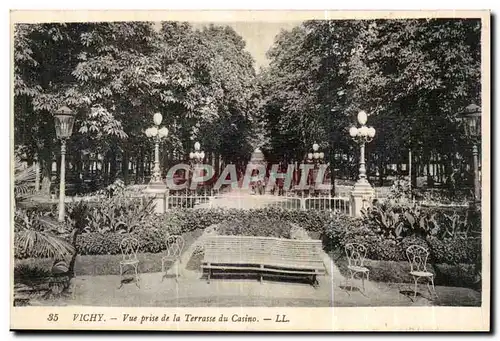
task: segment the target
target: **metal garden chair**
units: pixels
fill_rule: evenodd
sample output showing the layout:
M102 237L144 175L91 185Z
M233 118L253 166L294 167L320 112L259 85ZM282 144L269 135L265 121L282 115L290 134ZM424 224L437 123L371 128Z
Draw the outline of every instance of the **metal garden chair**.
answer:
M140 288L139 284L140 278L139 279L138 269L139 261L137 257L138 247L139 249L139 243L137 239L132 237L127 237L122 240L120 244L120 248L122 253L122 259L119 264L120 268L120 289L123 285L123 275L126 271L126 268L133 267L135 274L136 285Z
M167 247L166 255L162 257L162 273L165 273L162 277L162 282L167 275L167 268L165 268L165 263L169 262L174 263L177 261L179 262L176 265L176 282L178 279L179 273L178 268L181 261L181 257L185 242L182 236L178 235L171 235L167 237L166 243Z
M438 297L435 290L433 278L434 278L434 274L427 270L427 260L429 255L429 251L425 247L418 245L412 245L406 249L406 254L408 259L410 263L410 273L413 277L415 282L414 294L414 298L416 298L417 292L417 283L420 278L428 278L427 285L430 294L432 295L431 288L430 290L429 282L432 283L432 286L435 296Z
M364 282L366 277L367 282L369 279L369 269L364 266L364 262L366 255L367 249L365 245L357 243L350 243L345 245L345 248L348 261L349 278L346 276L346 287L348 286L348 282L354 280L357 274L361 274L362 283L363 291L365 290ZM351 289L352 292L352 286Z

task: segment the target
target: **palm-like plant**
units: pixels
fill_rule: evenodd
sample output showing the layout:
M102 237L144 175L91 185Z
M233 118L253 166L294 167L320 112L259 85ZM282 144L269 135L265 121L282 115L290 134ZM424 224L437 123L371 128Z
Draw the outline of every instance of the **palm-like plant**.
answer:
M31 198L34 193L34 185L36 174L34 165L28 167L23 164L20 158L16 155L14 165L14 195L16 206L20 204L21 205Z
M16 155L14 167L14 194L15 204L14 231L17 245L24 252L29 251L30 255L37 257L46 257L59 259L68 257L74 253L74 247L67 241L57 236L55 232L60 233L64 228L50 217L28 212L24 207L34 194L35 168L32 166L24 166L20 158Z

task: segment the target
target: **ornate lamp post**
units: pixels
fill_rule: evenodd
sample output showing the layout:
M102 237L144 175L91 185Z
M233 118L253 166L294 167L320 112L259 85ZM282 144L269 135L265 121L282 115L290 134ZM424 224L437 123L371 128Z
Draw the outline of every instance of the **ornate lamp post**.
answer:
M312 146L312 152L307 153L307 161L314 164L313 172L312 177L313 175L313 178L311 182L315 180L316 179L317 171L317 165L321 164L323 162L324 158L324 154L323 152L319 152L319 145L315 142ZM314 194L314 187L312 190Z
M203 160L205 156L205 155L204 151L200 151L201 147L201 146L199 142L196 142L194 145L194 152L190 152L189 157L191 162L192 162L195 164L201 163Z
M194 152L190 152L189 154L189 158L193 166L195 173L198 169L198 164L202 163L205 157L205 155L204 151L200 151L201 147L200 143L197 141L194 145ZM190 186L191 184L191 176L190 178Z
M464 124L463 125L465 134L472 142L473 167L474 175L474 204L476 205L480 202L481 198L480 188L479 163L479 156L478 145L481 139L481 109L478 105L474 104L469 104L465 109L458 117Z
M316 143L314 143L312 147L313 151L308 153L307 158L310 163L314 163L316 165L322 163L322 162L324 158L324 153L322 152L318 152L319 148L319 145Z
M365 207L367 202L370 204L374 196L374 190L369 183L367 179L365 161L365 144L372 141L376 132L374 128L366 126L367 118L366 112L360 111L357 116L358 123L362 126L358 128L353 126L349 129L349 133L353 140L360 145L360 159L359 178L355 185L351 194L353 206L353 214L358 217L361 213L361 209Z
M153 117L154 122L155 126L146 129L145 133L147 137L154 139L155 145L154 154L155 158L154 162L153 173L148 187L153 187L159 189L164 189L165 185L162 180L161 173L159 155L159 145L162 139L167 138L169 130L165 127L159 127L162 121L162 117L161 113L155 113Z
M56 111L55 115L55 124L56 134L57 138L61 140L61 154L60 177L59 200L58 222L64 221L65 209L65 169L66 143L72 133L75 118L75 114L72 110L65 106L63 106Z

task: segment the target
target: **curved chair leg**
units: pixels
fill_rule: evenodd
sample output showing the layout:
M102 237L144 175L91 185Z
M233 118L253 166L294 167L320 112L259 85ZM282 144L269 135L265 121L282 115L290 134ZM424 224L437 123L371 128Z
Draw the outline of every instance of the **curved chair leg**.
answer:
M356 277L355 279L357 273L354 271L352 271L351 279L350 281L351 285L350 286L351 291L353 291L353 286L356 279Z
M119 264L120 274L120 283L119 290L123 285L123 267L121 263Z
M140 288L139 282L140 278L139 280L138 268L138 264L135 264L134 268L135 272L136 282L136 286Z
M437 293L435 289L433 277L432 275L430 278L432 285L432 286L434 293L435 296L438 297Z
M414 276L415 285L414 290L414 299L416 299L417 293L417 287L418 277L416 276Z
M176 282L178 282L179 272L179 264L180 263L176 262Z
M165 261L166 260L162 259L162 263L161 268L162 277L161 281L163 282L164 278L165 280L166 274L165 267L164 265Z
M365 277L363 272L362 277L362 288L364 293L365 289L365 285L364 283L365 281Z

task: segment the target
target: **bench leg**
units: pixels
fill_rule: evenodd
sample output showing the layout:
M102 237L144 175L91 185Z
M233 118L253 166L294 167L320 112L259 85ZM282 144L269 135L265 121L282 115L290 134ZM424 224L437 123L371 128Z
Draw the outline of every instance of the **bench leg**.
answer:
M260 265L261 270L260 275L260 281L261 285L263 281L263 271L262 273L264 266L262 265Z
M317 275L313 275L312 280L312 284L314 288L317 288L319 285L319 281L317 279Z
M209 285L210 281L211 274L211 270L209 267L207 275L207 282Z

